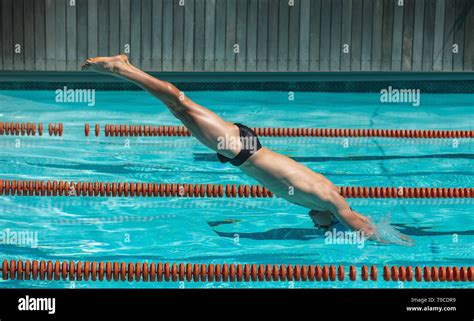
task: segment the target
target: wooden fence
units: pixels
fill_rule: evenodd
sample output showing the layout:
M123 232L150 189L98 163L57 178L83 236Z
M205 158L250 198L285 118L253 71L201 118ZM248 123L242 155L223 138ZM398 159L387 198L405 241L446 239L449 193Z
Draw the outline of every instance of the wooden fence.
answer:
M474 71L474 1L466 0L72 0L0 0L0 70L25 70L76 71L84 59L91 56L127 53L135 65L149 71L258 71L262 72L311 71Z

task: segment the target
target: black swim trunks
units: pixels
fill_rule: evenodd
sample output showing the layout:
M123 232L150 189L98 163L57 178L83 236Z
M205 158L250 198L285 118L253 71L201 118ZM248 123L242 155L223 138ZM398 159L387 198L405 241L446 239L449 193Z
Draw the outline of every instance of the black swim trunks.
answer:
M250 128L246 126L239 123L235 123L233 124L239 127L240 135L240 139L242 146L242 148L238 155L232 159L217 153L217 156L220 162L223 163L229 162L235 166L239 166L243 164L246 160L260 149L262 148L259 140L255 132Z

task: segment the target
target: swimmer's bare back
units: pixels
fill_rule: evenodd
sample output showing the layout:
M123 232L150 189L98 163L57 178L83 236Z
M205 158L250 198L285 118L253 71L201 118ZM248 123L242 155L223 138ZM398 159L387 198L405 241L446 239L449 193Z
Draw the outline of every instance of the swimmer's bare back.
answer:
M368 218L352 210L346 201L338 192L338 188L322 175L314 172L303 165L285 156L262 147L246 159L238 168L258 181L279 197L313 211L311 213L321 213L321 218L317 215L312 219L324 221L328 219L327 215L333 214L339 221L351 229L363 232L368 237L378 239L376 228ZM231 159L237 157L243 148L239 139L239 127L229 122L225 121L212 111L192 101L171 83L158 79L133 66L125 55L110 57L99 57L87 59L83 64L82 69L113 75L133 82L157 98L165 104L175 117L181 121L201 143L227 158Z

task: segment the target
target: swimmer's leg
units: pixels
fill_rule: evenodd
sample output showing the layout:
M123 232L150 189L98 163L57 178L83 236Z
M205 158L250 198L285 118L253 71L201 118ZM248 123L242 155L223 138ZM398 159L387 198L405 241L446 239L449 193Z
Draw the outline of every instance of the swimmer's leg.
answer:
M225 121L215 113L204 107L197 104L184 95L180 90L170 83L156 78L133 66L125 55L110 57L99 57L87 59L83 65L83 70L91 70L102 73L113 75L133 82L163 102L173 114L176 117L191 131L192 135L202 143L213 150L229 158L233 158L239 153L241 148L239 136L239 128L231 123ZM228 141L232 140L232 143L228 144L218 145L225 139Z

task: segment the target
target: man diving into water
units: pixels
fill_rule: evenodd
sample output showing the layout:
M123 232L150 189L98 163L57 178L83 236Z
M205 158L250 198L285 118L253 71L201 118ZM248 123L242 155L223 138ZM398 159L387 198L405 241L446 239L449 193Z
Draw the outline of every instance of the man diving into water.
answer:
M87 59L83 64L82 69L116 76L133 82L163 102L175 117L179 119L196 138L207 147L215 151L221 162L229 162L265 186L276 195L292 203L310 209L309 214L316 226L325 229L331 228L334 217L344 225L352 230L361 232L365 237L380 240L380 236L375 226L368 218L353 210L339 193L338 188L322 175L314 172L303 165L283 155L279 154L261 146L255 133L245 125L227 122L210 110L192 101L171 83L155 78L132 65L124 54L112 57L99 57Z

